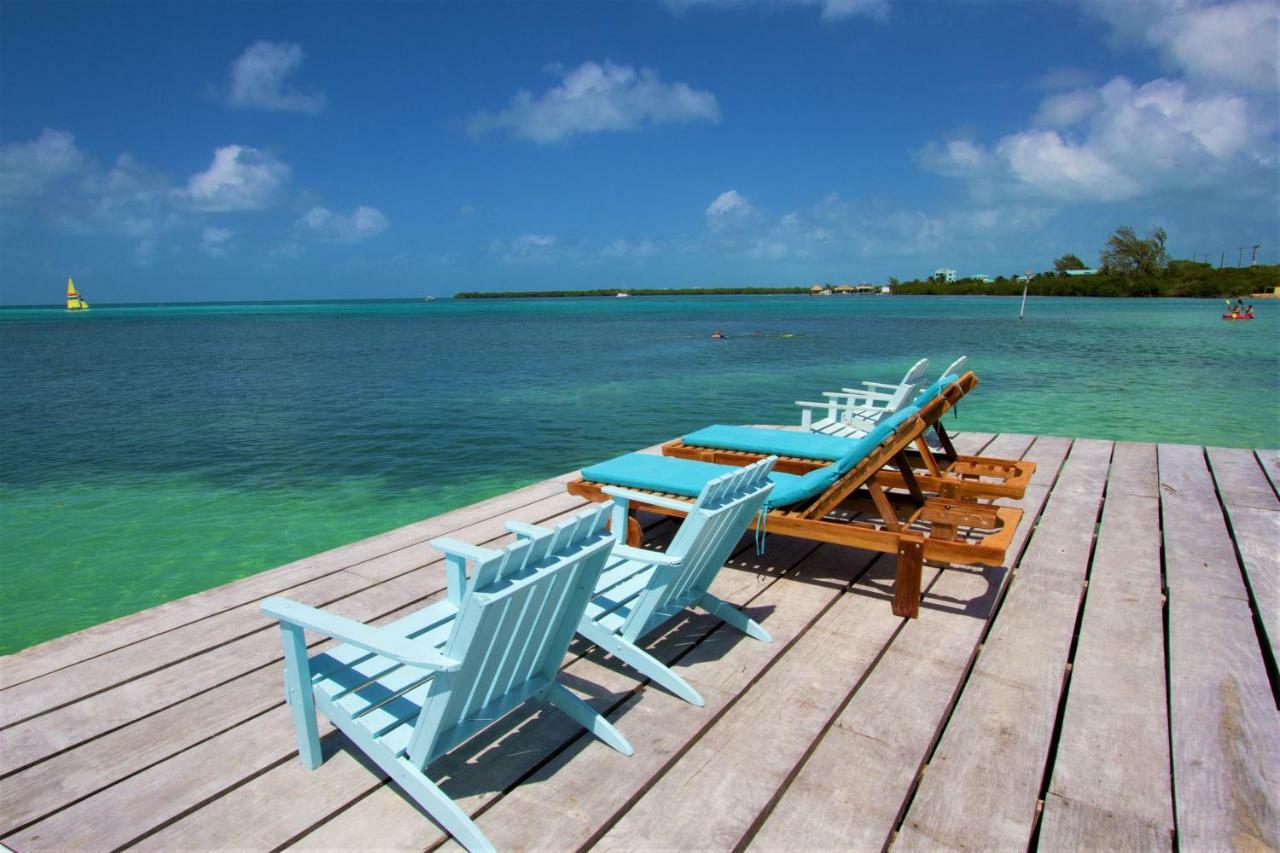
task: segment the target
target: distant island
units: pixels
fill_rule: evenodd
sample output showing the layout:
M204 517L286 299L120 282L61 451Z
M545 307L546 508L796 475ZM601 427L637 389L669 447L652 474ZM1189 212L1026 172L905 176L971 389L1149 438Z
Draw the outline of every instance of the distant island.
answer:
M948 282L937 278L902 281L890 279L887 285L891 293L901 295L980 295L1003 296L1021 295L1025 283L1030 296L1246 298L1255 293L1273 292L1280 283L1280 265L1262 265L1247 267L1215 268L1208 264L1174 260L1162 269L1152 272L1099 272L1091 274L1061 270L1035 274L1026 282L1022 276L996 277L991 280L970 277ZM464 292L455 295L456 299L536 298L563 297L666 296L769 295L844 295L836 287L816 285L812 286L767 286L561 290Z
M1212 264L1185 260L1170 260L1165 247L1166 231L1158 226L1142 238L1129 226L1119 226L1107 240L1099 254L1100 268L1090 270L1078 256L1068 253L1054 260L1054 270L1026 275L955 277L955 270L940 270L925 280L900 281L892 276L883 287L867 283L852 285L705 287L638 289L603 288L583 290L462 292L454 296L459 299L499 298L806 294L824 296L889 292L904 295L1021 295L1025 286L1029 295L1044 296L1232 298L1257 294L1280 295L1280 265L1257 265L1213 268Z

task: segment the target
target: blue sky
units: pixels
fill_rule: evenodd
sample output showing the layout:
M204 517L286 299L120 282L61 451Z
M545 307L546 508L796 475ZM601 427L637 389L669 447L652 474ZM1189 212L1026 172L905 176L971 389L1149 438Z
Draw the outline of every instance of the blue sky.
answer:
M1260 261L1280 259L1277 72L1280 2L1171 0L1015 2L880 0L700 0L533 3L6 3L0 18L0 303L55 303L69 272L93 302L408 297L462 290L813 283L925 276L940 266L993 275L1045 268L1068 250L1091 262L1114 226L1166 227L1173 255L1238 258L1237 246L1261 243Z

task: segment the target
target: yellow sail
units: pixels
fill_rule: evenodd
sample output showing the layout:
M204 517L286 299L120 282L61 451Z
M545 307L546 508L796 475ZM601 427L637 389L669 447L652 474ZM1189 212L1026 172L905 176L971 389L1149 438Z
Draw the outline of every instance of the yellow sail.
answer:
M88 310L90 306L77 292L71 277L69 276L67 284L67 310L71 311L80 310Z

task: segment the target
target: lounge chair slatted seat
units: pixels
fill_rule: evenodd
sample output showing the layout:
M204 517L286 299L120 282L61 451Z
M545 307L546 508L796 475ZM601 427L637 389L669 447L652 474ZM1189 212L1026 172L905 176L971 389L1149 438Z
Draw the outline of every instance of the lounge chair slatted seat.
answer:
M462 810L425 775L427 765L530 699L539 698L556 707L618 751L630 756L632 747L610 723L556 680L557 671L615 543L604 527L613 507L607 503L583 511L552 529L521 527L521 540L501 550L482 549L448 539L433 540L431 545L447 554L448 599L383 627L372 627L276 596L262 602L262 611L280 622L286 661L286 697L291 704L301 759L311 769L322 763L315 712L320 711L463 845L472 850L493 850L492 845ZM308 659L304 631L340 639L344 644Z

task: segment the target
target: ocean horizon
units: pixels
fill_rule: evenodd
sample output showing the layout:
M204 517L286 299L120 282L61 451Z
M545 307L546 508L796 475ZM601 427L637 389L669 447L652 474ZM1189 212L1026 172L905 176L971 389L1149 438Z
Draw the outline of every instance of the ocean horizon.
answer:
M3 458L0 462L0 532L6 581L0 588L0 654L18 649L378 533L714 423L799 423L796 401L866 379L893 382L919 357L931 358L930 376L963 354L982 382L947 421L947 428L1244 447L1280 446L1280 336L1268 302L1251 323L1223 323L1217 300L1032 298L1020 323L1017 297L762 296L496 299L395 299L108 305L72 315L59 306L0 308Z

